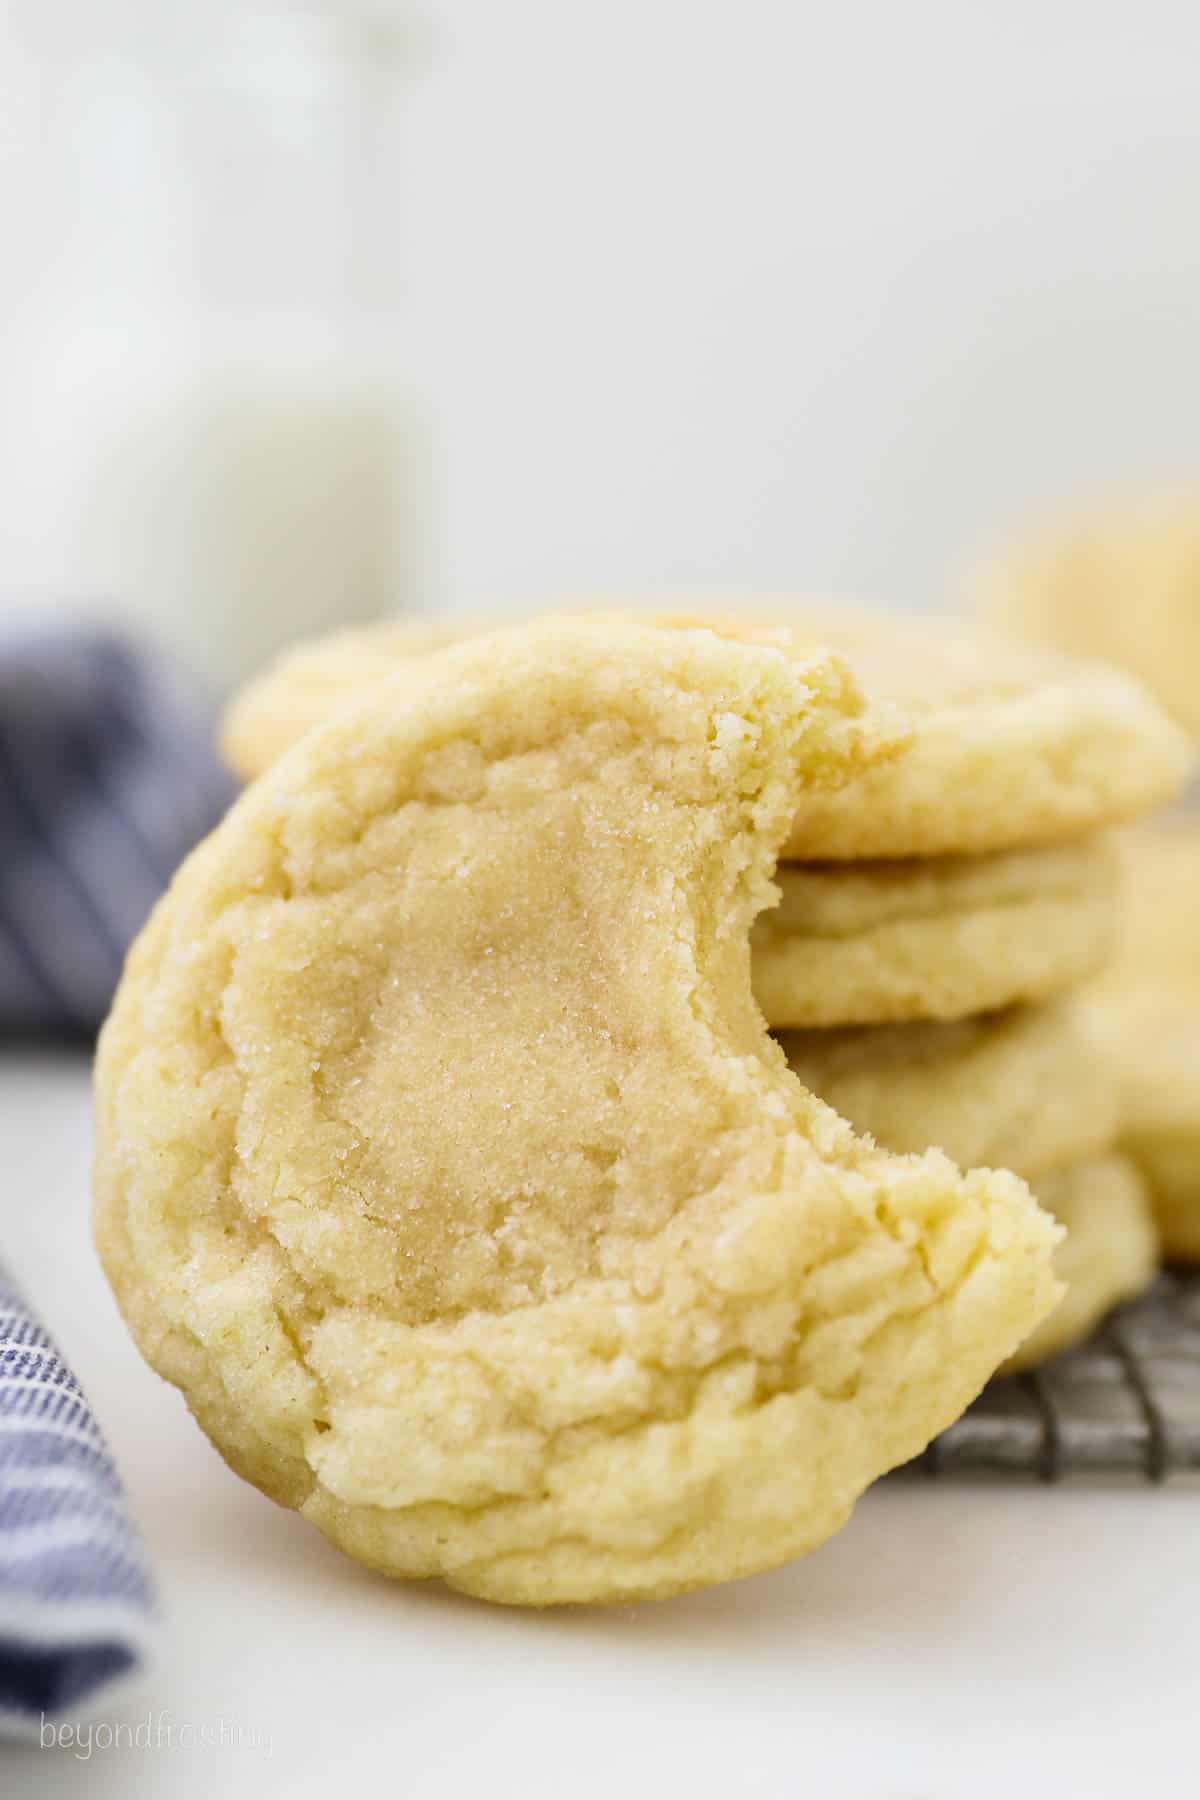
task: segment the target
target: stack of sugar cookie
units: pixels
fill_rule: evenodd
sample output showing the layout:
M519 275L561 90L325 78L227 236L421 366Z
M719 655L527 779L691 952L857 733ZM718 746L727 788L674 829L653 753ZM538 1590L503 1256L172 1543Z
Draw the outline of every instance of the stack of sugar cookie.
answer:
M1093 990L1092 1021L1123 1081L1123 1147L1150 1183L1164 1254L1172 1262L1200 1264L1200 794L1194 788L1178 810L1142 826L1123 841L1123 905L1117 952ZM975 577L976 595L989 623L1017 638L1109 660L1137 675L1195 742L1200 743L1200 493L1195 491L1110 507L993 562Z
M1158 1249L1146 1186L1118 1145L1123 1121L1119 1083L1079 991L1109 959L1117 931L1121 862L1110 829L1175 794L1189 760L1181 737L1128 677L1097 667L883 620L822 621L818 635L845 654L871 701L908 719L914 736L905 754L864 773L855 787L856 808L822 797L794 829L793 847L824 859L780 866L781 905L755 926L755 989L780 1036L796 1074L854 1124L897 1152L940 1145L959 1165L1007 1167L1022 1175L1068 1231L1055 1263L1068 1288L1062 1304L1024 1344L1011 1366L1028 1366L1079 1339L1116 1303L1144 1289L1157 1269Z
M813 786L805 793L776 875L781 903L758 919L752 939L754 993L801 1080L859 1129L899 1153L942 1147L961 1167L1005 1167L1027 1178L1069 1231L1058 1259L1069 1297L1021 1349L1020 1360L1031 1363L1076 1339L1113 1305L1147 1286L1158 1264L1145 1187L1118 1144L1118 1084L1074 992L1106 961L1115 939L1120 861L1110 829L1159 805L1176 792L1188 764L1185 743L1136 683L1120 673L914 623L872 616L809 612L788 621L803 639L844 656L877 719L905 739L897 755L881 755L846 788ZM294 650L233 702L223 732L226 756L244 777L256 776L313 723L421 658L448 635L442 628L398 623L338 635ZM717 629L769 641L776 627L724 620Z

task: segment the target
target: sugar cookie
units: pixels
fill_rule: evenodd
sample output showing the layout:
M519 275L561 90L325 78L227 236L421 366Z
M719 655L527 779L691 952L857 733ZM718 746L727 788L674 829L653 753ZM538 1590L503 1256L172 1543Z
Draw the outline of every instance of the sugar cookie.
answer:
M1116 929L1118 856L1105 837L1034 850L1003 852L988 856L845 864L787 864L777 871L782 903L757 920L752 940L754 990L770 1025L803 1027L957 1018L1051 995L1093 973L1111 949Z
M1112 505L1101 514L1040 537L975 574L976 599L990 623L1025 640L1108 661L1135 674L1194 739L1200 739L1200 491Z
M1183 814L1131 832L1126 843L1125 899L1119 952L1108 971L1092 986L1093 1024L1105 1043L1125 1089L1123 1145L1149 1179L1166 1256L1177 1261L1200 1261L1200 819Z
M1010 1167L1026 1178L1085 1159L1112 1147L1121 1118L1118 1082L1089 1028L1089 1015L1067 999L1056 1003L956 1021L781 1033L779 1040L797 1077L858 1129L896 1152L913 1153L935 1145L962 1166Z
M890 764L868 768L854 785L855 807L832 808L818 792L803 795L785 856L843 859L969 854L1054 842L1136 816L1174 796L1192 766L1187 742L1134 680L1113 670L961 634L952 623L838 614L803 622L805 633L845 655L869 702L903 717L913 730L912 746Z
M1066 1284L1066 1292L1056 1308L1031 1334L1007 1365L1010 1372L1028 1368L1084 1339L1114 1307L1146 1291L1158 1271L1159 1244L1146 1184L1128 1158L1112 1154L1039 1179L1036 1190L1039 1199L1067 1230L1054 1255L1055 1271Z
M257 777L313 725L322 722L347 696L390 676L400 662L419 659L484 631L480 625L417 618L369 627L353 627L299 643L276 658L230 701L221 724L221 751L229 767L245 781Z

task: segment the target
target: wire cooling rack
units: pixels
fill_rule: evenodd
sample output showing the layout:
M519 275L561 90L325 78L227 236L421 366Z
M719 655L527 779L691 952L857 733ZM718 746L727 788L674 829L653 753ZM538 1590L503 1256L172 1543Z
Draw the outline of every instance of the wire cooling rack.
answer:
M1174 1472L1200 1471L1200 1272L1163 1274L1145 1295L1114 1313L1087 1342L1028 1373L993 1380L972 1407L931 1445L907 1471L945 1478L961 1473L1005 1471L1050 1481L1087 1473L1132 1473L1158 1483Z

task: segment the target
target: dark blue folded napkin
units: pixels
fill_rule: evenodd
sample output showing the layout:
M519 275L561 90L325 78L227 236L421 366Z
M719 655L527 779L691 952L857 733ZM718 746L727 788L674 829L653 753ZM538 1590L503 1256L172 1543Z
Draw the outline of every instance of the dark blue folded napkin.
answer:
M79 1715L117 1680L139 1667L155 1628L152 1587L142 1545L127 1512L120 1483L104 1438L76 1379L4 1273L0 1269L0 1735L23 1737L37 1733L44 1719Z
M181 858L216 822L232 797L231 783L212 752L212 718L167 663L99 630L10 627L0 638L0 1030L90 1036L104 1017L127 948Z
M183 855L217 822L232 795L231 783L212 753L212 717L165 662L99 630L9 626L0 636L0 1033L10 1042L24 1036L90 1038L107 1010L125 951ZM0 1735L37 1734L43 1718L83 1715L142 1662L153 1628L152 1591L146 1561L104 1439L79 1383L24 1300L0 1267ZM19 1207L0 1217L0 1241L21 1228Z

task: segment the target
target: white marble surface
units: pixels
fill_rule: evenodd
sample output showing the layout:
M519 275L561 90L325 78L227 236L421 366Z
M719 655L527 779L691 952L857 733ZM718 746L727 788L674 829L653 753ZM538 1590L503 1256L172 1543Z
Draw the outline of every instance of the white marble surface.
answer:
M843 1534L807 1560L774 1574L656 1607L534 1616L489 1609L428 1586L399 1587L365 1574L229 1473L192 1424L179 1398L139 1364L95 1264L87 1227L90 1107L85 1059L4 1051L0 1053L0 1247L77 1366L109 1433L153 1551L167 1613L161 1660L106 1716L135 1725L166 1713L176 1741L160 1748L0 1750L0 1793L28 1800L86 1792L96 1800L373 1793L430 1796L748 1795L885 1800L1192 1794L1200 1651L1200 1490L1173 1488L886 1485L869 1496Z

